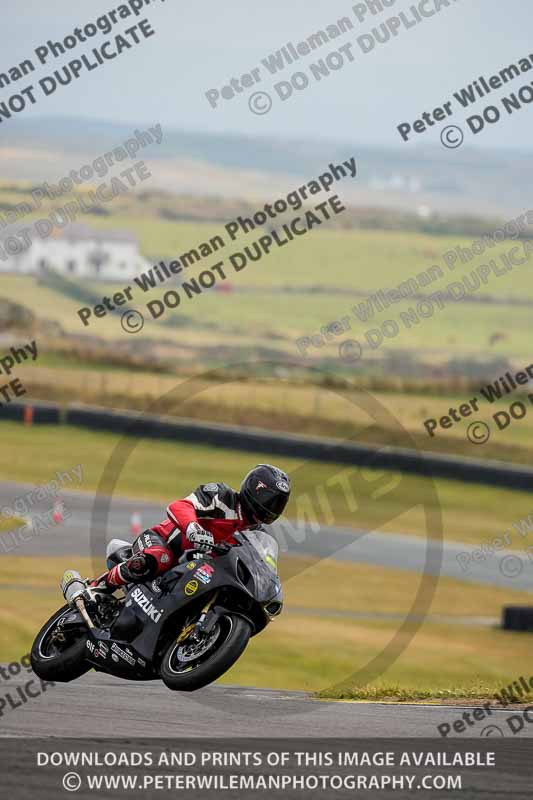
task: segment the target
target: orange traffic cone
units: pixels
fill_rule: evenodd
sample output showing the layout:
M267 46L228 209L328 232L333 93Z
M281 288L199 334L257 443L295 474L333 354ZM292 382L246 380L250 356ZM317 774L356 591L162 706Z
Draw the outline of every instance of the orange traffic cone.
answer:
M64 502L60 497L56 497L54 501L53 511L52 518L56 524L60 524L64 519Z
M140 513L134 512L131 518L130 531L133 536L137 536L141 533L142 529L142 519Z

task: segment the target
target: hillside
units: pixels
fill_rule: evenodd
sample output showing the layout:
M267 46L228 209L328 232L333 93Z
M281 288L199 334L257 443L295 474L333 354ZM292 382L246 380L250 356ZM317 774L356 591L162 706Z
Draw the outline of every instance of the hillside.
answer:
M344 194L353 204L416 211L421 205L447 213L470 213L474 207L477 214L516 214L528 209L530 203L529 186L533 178L533 167L529 153L497 151L487 153L464 147L460 152L436 147L400 147L388 150L363 145L347 135L345 143L310 139L305 141L165 129L161 145L147 147L143 155L153 168L154 185L174 191L227 196L234 194L236 184L246 187L247 196L256 197L289 185L295 176L305 178L325 168L329 162L355 155L358 162L358 179ZM157 122L122 124L63 117L26 119L21 117L1 132L0 153L3 158L3 176L11 180L58 180L77 164L81 165L128 139L135 129L145 130Z

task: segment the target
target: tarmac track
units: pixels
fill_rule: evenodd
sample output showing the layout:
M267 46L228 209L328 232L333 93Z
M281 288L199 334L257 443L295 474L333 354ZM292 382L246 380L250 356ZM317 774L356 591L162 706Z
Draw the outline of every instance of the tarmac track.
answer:
M0 720L0 736L33 737L82 737L113 738L134 736L153 737L218 738L243 736L258 738L278 737L327 738L441 738L437 726L447 723L451 726L469 707L403 704L332 702L313 700L306 693L233 686L216 685L193 694L172 693L158 682L126 682L108 675L91 672L71 684L57 684L16 708L7 705ZM460 738L487 736L487 727L497 725L505 735L511 736L506 719L519 711L502 709L466 728ZM28 674L22 673L1 684L2 694L10 692L14 700L21 701L16 689L27 684ZM517 736L533 737L533 725L527 724Z
M296 541L281 537L288 542L288 555L302 555L371 564L422 574L425 570L430 573L471 583L528 591L533 587L533 559L527 555L525 549L516 552L501 550L481 560L473 558L465 565L465 554L472 556L474 546L455 542L446 542L442 547L442 564L439 557L439 544L433 540L401 534L360 531L338 527L323 528L318 535L309 528ZM111 499L108 518L104 517L101 511L93 516L94 494L88 492L64 491L62 496L69 517L61 525L52 527L27 541L17 543L11 534L0 534L0 555L52 555L94 556L104 561L105 542L115 537L131 540L130 529L132 513L139 513L144 527L149 527L166 518L166 510L164 504L115 497ZM0 508L13 505L14 498L22 496L34 486L4 482L0 486ZM29 516L51 511L52 501L48 499L33 504ZM428 550L431 555L429 567L426 561ZM522 538L517 534L517 545Z
M456 721L466 709L449 706L371 703L325 702L311 699L306 693L214 685L195 695L172 694L160 683L130 683L93 671L72 684L56 685L32 699L21 701L16 687L25 695L24 687L32 676L22 672L18 676L0 682L0 696L12 695L0 718L0 736L14 737L119 737L141 735L145 737L177 736L214 738L232 736L263 737L295 736L300 737L440 737L436 726ZM335 528L306 536L303 542L290 545L290 554L335 558L418 572L424 568L426 544L424 539L397 534L361 533ZM64 492L65 505L71 516L63 523L7 552L5 546L0 548L6 555L60 555L87 556L91 554L90 531L93 497L90 493ZM471 582L528 589L531 583L527 564L522 574L512 579L505 577L493 558L466 574L457 561L457 553L466 550L464 545L448 543L445 547L441 574ZM128 540L131 516L134 511L140 513L146 527L165 517L165 507L156 504L113 498L107 536L122 536ZM511 710L499 710L460 733L461 737L499 734L482 732L490 725L497 725L505 736L510 735L507 723ZM0 487L0 506L8 505L32 486L3 483ZM46 500L31 507L32 515L50 510L51 502ZM518 736L531 737L530 725L526 724ZM491 621L481 617L477 622L487 624ZM12 708L11 702L18 702L20 707ZM464 624L477 624L475 619Z

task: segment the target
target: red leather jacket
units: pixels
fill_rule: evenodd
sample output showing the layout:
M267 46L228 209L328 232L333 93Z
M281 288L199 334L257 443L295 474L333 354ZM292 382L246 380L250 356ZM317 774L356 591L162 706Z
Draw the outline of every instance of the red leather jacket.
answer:
M193 547L186 537L186 529L191 522L196 522L203 528L213 534L215 542L225 541L234 545L233 533L256 526L245 519L242 511L238 493L223 483L209 483L200 486L184 499L172 502L167 509L168 519L151 528L169 544L173 543L177 537L181 535L181 551Z

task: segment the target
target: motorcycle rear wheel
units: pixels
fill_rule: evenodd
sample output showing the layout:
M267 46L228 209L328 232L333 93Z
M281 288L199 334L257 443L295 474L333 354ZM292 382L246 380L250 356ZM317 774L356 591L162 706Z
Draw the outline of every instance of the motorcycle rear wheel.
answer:
M227 613L220 617L211 642L206 650L202 652L202 643L198 643L198 656L195 660L194 645L173 641L166 650L160 668L160 677L168 688L175 691L195 691L211 683L221 676L235 663L245 650L252 633L251 625L243 617Z
M91 669L91 665L85 660L86 644L86 637L80 630L80 637L73 639L66 634L66 641L54 640L54 635L58 630L58 623L65 614L72 612L72 608L66 604L50 618L40 630L33 644L30 656L32 669L38 677L44 680L55 682L68 682L80 677Z

